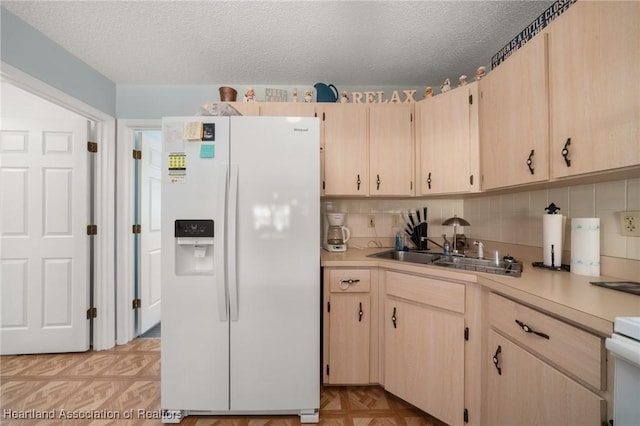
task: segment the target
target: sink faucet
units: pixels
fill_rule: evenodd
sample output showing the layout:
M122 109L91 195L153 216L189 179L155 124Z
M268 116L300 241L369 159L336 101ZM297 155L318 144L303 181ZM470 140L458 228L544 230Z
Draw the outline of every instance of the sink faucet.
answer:
M447 239L445 234L442 235L442 236L444 240L443 244L441 244L435 241L430 238L426 238L426 240L441 248L442 248L444 253L449 254L451 253L451 247L450 243Z
M476 240L473 244L478 247L478 259L483 259L484 257L484 244L480 241Z

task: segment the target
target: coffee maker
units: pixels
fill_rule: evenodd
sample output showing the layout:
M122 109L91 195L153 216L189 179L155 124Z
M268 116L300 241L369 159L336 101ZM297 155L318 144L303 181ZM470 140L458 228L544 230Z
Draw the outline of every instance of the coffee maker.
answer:
M325 215L323 234L323 246L327 251L334 252L345 252L347 247L346 244L350 237L350 230L344 226L346 213L341 213L327 212Z

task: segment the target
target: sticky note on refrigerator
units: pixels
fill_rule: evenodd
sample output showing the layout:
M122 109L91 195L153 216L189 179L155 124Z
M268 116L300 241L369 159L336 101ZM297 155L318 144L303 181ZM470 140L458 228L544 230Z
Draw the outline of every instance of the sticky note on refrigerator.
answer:
M214 158L215 156L215 145L213 144L201 144L200 149L200 158Z

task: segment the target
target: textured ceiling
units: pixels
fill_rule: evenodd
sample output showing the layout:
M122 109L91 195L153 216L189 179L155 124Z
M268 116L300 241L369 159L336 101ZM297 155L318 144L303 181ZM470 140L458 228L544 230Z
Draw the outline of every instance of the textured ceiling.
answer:
M448 77L453 83L462 73L471 76L480 64L489 67L491 57L553 2L547 1L178 1L2 1L1 5L117 84L261 84L284 85L321 81L342 86L384 86L407 87L438 84Z

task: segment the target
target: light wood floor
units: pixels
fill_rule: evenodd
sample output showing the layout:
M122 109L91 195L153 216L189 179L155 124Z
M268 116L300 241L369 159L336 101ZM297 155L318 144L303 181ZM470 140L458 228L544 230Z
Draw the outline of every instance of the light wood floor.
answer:
M160 405L160 339L137 339L128 344L106 351L71 354L0 356L0 424L5 425L159 425ZM323 387L321 391L320 414L320 424L342 426L382 425L441 426L441 423L386 392L379 386L365 387ZM183 425L259 426L267 425L286 426L299 424L298 417L270 417L266 416L236 417L188 416L182 421ZM93 415L94 419L72 420L73 416ZM30 420L16 419L15 416L31 416ZM51 417L38 420L35 416L47 416Z

